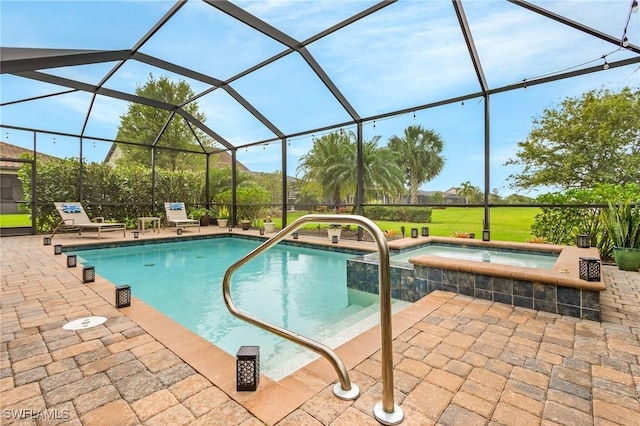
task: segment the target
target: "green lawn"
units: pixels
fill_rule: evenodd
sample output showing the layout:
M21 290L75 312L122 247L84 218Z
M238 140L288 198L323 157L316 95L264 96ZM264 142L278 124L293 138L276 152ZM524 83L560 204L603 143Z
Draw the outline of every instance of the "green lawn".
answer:
M0 214L0 227L6 228L19 227L31 227L31 219L29 214Z
M491 239L495 240L524 242L532 237L530 228L533 223L534 216L540 212L540 208L527 208L505 207L491 209L490 215L491 231ZM477 238L481 238L484 212L483 208L450 208L442 210L433 210L432 222L429 226L432 235L443 236L453 236L454 231L474 232Z
M432 236L453 236L454 231L474 232L477 238L481 238L482 232L482 224L484 212L483 208L472 207L470 208L459 208L433 209L432 223L408 223L376 221L377 225L383 230L392 229L400 236L400 226L406 226L405 235L410 235L411 228L416 227L421 233L421 227L428 226ZM534 216L540 212L539 208L500 207L491 209L491 240L525 242L532 237L530 229ZM307 212L288 212L288 219L289 223ZM274 220L280 228L280 220ZM317 225L309 225L308 228L313 228Z
M407 223L379 221L375 223L383 230L392 229L400 236L400 226L406 226L405 235L410 235L411 227L417 227L421 232L421 227L428 226L430 231L430 235L437 236L453 236L454 231L474 232L477 238L481 238L482 232L483 209L478 207L458 208L434 209L431 223L426 224L420 223ZM540 208L528 208L503 207L491 209L491 240L524 242L531 238L530 228L535 215L540 212ZM0 218L0 227L10 227L31 226L29 214L2 214ZM289 223L307 212L289 212L288 217ZM281 221L278 217L273 219L277 227L281 227ZM308 225L309 228L315 228L317 225Z

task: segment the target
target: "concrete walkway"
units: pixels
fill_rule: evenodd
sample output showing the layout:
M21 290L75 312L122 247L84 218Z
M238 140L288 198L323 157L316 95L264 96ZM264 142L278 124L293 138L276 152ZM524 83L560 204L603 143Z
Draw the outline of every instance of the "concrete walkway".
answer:
M371 408L382 399L380 352L374 348L368 357L350 363L350 377L361 389L361 397L352 402L338 400L331 392L332 386L314 377L290 382L308 390L314 383L318 390L299 403L278 402L278 410L260 402L278 400L278 387L261 385L251 400L206 377L168 347L114 306L113 301L80 281L78 268L66 268L63 256L54 256L52 247L42 245L42 236L2 237L0 263L2 277L0 361L0 389L1 423L25 425L261 425L376 425ZM394 343L395 402L405 411L404 425L640 425L640 273L622 272L611 266L603 266L607 289L601 297L603 322L594 322L509 306L443 292L435 292L416 304L416 308L393 322L407 324L398 329ZM80 331L68 331L61 328L68 321L95 314L109 318L103 325ZM67 235L56 237L54 242L70 243L87 240Z

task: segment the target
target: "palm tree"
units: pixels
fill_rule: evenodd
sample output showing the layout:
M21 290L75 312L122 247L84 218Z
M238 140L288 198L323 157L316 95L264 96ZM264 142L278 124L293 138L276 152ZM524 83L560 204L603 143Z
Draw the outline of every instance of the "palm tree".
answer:
M211 167L210 172L209 180L211 193L215 195L232 187L232 172L230 166L225 165L221 167ZM239 169L236 176L236 185L241 186L246 184L253 183L254 179L252 175Z
M404 178L402 170L397 164L397 153L385 147L378 147L380 136L375 136L372 140L363 142L363 176L364 194L367 201L374 199L381 193L386 194L401 192L404 188ZM342 189L346 193L355 194L357 189L357 167L353 166L357 163L357 145L353 141L342 152L342 158L331 165L329 171L344 178Z
M420 125L407 127L404 131L404 137L402 138L395 135L390 138L388 145L390 149L400 154L398 158L398 164L405 172L410 194L410 204L418 204L418 191L420 185L431 180L441 172L444 166L445 160L441 154L444 142L438 133L430 129L426 130Z
M471 184L469 180L465 182L461 183L461 187L456 191L458 195L465 197L465 204L469 204L470 197L472 201L476 201L480 193L479 189Z
M380 193L387 194L396 194L404 191L404 174L402 168L398 166L397 153L387 147L378 147L379 136L375 136L372 140L364 143L363 158L363 163L364 191L367 201L371 201L374 197Z
M323 190L321 186L318 182L312 181L308 181L301 184L296 194L295 202L298 204L306 204L308 208L308 212L312 214L312 206L323 201L321 199Z
M343 187L346 181L345 176L340 173L336 168L336 164L343 164L348 156L347 152L350 140L348 135L344 133L333 132L319 138L314 141L313 147L308 153L301 157L297 168L297 172L302 174L302 183L315 181L321 185L324 190L323 196L327 196L331 198L332 202L336 205L340 203Z
M357 146L355 142L355 134L351 132L333 132L315 140L313 149L300 159L298 171L303 173L303 180L320 182L325 191L325 196L331 196L335 205L348 194L355 194L357 187ZM363 142L363 180L365 197L371 199L381 192L386 193L394 193L403 190L403 171L397 164L397 154L387 148L377 146L380 138L376 136L372 140Z

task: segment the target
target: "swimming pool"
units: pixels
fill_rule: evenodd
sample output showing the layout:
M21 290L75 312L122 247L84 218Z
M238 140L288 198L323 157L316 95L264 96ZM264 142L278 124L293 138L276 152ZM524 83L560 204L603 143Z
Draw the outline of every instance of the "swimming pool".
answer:
M100 249L81 250L76 252L81 262L95 266L96 272L116 285L130 284L133 297L139 298L197 334L234 356L241 345L259 345L261 349L261 371L274 380L278 380L317 357L315 353L240 320L229 313L222 299L221 282L227 267L258 246L260 241L235 238L214 238L197 240ZM232 279L231 294L238 308L285 328L319 341L334 348L377 323L379 319L378 296L346 287L346 260L354 255L279 244L238 270ZM407 303L395 302L396 308Z
M517 266L551 270L555 264L558 257L557 253L531 252L507 250L503 250L487 247L458 246L442 244L429 244L429 245L406 251L400 253L391 257L391 261L406 262L413 257L425 255L437 256L457 259L461 259L506 265Z

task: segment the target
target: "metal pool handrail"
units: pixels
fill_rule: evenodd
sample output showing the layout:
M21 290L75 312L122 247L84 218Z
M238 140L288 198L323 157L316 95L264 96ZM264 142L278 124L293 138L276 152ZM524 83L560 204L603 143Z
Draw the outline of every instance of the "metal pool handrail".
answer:
M331 364L339 377L339 381L332 390L339 399L354 400L359 396L359 389L356 385L351 383L346 368L340 358L327 346L301 335L275 325L240 310L233 303L230 293L230 283L232 274L240 267L279 242L303 225L309 223L352 224L361 226L370 233L376 243L379 255L379 280L382 378L383 390L382 401L376 404L373 409L374 417L383 424L394 425L402 422L404 416L401 408L394 402L391 309L390 272L389 250L386 239L380 229L370 220L365 217L357 215L322 215L310 214L299 218L228 268L223 279L223 298L228 310L235 316L252 324L303 346L326 358Z

